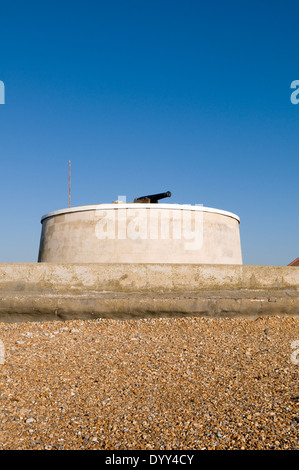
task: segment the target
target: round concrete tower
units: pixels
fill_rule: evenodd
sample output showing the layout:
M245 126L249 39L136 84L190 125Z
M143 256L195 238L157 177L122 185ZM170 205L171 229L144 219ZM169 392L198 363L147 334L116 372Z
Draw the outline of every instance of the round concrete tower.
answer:
M242 264L242 258L239 227L240 220L235 214L226 211L195 205L167 204L163 203L155 204L151 202L135 200L135 203L120 203L89 205L59 210L44 215L41 220L42 226L38 262L70 263L181 263L224 264Z

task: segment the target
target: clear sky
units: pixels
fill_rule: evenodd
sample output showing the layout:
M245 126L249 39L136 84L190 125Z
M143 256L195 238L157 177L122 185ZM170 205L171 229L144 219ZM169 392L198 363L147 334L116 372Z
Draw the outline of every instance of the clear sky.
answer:
M241 218L240 230L244 264L286 265L299 256L298 178L299 168L299 106L291 103L291 82L299 79L299 1L227 0L151 0L17 1L0 3L0 79L5 85L5 104L0 105L0 205L1 209L0 262L36 262L38 253L42 214L68 207L68 161L72 166L72 206L112 202L120 195L126 195L129 203L137 196L171 190L171 203L198 204L233 212Z

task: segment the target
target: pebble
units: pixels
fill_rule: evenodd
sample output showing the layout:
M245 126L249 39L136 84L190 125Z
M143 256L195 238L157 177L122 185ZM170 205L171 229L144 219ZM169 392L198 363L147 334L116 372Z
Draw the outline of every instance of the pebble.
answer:
M35 419L33 418L28 418L28 420L27 418L25 422L28 424L35 422Z
M4 361L0 365L0 450L56 449L181 450L212 450L299 449L299 366L291 360L292 342L299 339L299 317L270 316L255 319L187 317L134 319L130 320L103 319L44 322L0 323L0 339L3 343L5 352Z

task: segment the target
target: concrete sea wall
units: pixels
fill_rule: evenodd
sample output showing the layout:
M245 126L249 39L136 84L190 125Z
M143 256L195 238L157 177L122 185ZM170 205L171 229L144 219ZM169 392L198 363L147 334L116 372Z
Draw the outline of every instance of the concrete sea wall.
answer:
M245 316L253 318L263 315L290 315L294 316L299 314L299 267L236 265L168 264L115 264L93 263L87 264L26 263L22 264L0 264L0 321L42 321L63 320L77 318L136 318L152 316L178 316L187 315L217 317Z

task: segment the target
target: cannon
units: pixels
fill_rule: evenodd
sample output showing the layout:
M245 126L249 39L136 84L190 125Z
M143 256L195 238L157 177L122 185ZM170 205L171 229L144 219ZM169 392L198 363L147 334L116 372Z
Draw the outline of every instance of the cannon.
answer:
M172 192L168 191L167 192L150 195L139 197L134 199L134 203L158 203L159 200L162 199L169 197L171 197L171 193Z

